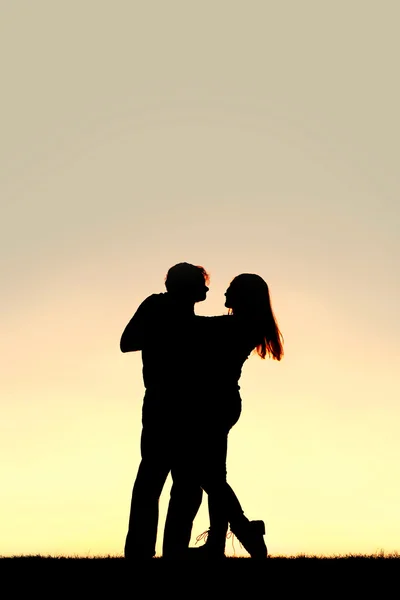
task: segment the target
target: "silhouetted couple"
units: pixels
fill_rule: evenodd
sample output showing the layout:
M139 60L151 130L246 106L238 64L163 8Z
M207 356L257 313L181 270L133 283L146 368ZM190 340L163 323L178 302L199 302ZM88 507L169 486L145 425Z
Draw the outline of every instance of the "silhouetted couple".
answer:
M226 479L227 435L241 415L240 379L242 366L253 350L262 358L269 357L280 361L283 355L282 337L272 310L268 286L260 276L246 273L234 277L225 294L225 306L230 310L227 316L204 317L195 315L194 304L206 300L209 277L203 267L181 262L170 269L165 280L166 292L149 296L139 307L122 334L120 345L122 352L142 351L145 392L142 415L141 460L133 488L128 531L125 546L125 559L145 559L154 557L157 534L159 499L169 472L173 480L163 539L163 557L173 559L199 558L212 559L223 558L228 525L252 558L267 558L267 550L264 540L265 528L262 520L251 521L245 516L238 499ZM203 490L207 492L210 524L206 542L202 547L189 548L193 522L201 503Z

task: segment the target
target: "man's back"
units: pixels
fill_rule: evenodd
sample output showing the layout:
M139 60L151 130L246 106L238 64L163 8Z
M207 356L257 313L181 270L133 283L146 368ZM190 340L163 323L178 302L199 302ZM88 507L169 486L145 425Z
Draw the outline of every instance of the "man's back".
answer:
M143 301L127 326L121 338L121 349L125 351L142 350L143 379L146 390L146 399L144 409L147 419L154 412L161 418L176 417L183 403L189 401L190 389L194 384L195 374L195 362L189 348L193 342L193 334L194 314L193 310L183 309L171 294L167 293L152 294Z

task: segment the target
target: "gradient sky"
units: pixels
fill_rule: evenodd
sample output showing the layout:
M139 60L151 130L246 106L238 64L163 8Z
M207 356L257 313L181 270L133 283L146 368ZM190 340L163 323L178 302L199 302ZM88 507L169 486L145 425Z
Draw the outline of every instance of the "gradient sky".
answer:
M369 553L400 550L400 377L400 230L399 5L396 0L210 0L194 1L72 0L0 1L1 109L0 113L1 305L0 555L37 553L79 555L122 554L131 492L138 464L143 390L140 354L121 355L118 342L123 329L143 298L161 290L168 267L182 260L202 265L212 274L208 300L197 306L198 314L224 314L224 290L238 272L257 272L269 283L274 310L285 339L285 357L281 363L249 358L241 380L244 413L229 437L228 477L250 519L265 519L271 554ZM192 541L209 526L205 501L194 525ZM158 546L160 550L170 479L162 495ZM207 434L193 425L193 435L200 445Z

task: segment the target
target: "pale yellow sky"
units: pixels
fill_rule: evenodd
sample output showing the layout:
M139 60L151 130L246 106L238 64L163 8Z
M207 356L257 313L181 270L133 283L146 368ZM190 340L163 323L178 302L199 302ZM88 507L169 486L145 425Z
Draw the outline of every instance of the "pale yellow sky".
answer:
M397 29L400 7L394 0L279 1L161 1L23 0L0 2L0 63L2 78L0 122L1 274L0 351L2 356L0 443L1 454L0 555L31 553L92 554L122 553L132 486L139 460L140 415L143 392L140 355L123 355L118 351L121 332L141 301L150 293L162 291L166 269L183 260L204 265L212 277L208 300L198 307L199 314L222 314L224 290L234 276L244 270L259 273L269 283L274 307L286 341L286 355L281 365L252 358L243 368L243 415L230 436L228 475L249 517L266 520L268 545L272 554L399 551L400 528L399 351L400 327L399 88L396 75L400 44ZM193 528L196 536L209 526L204 505ZM159 551L169 486L161 499ZM202 438L194 423L192 435Z

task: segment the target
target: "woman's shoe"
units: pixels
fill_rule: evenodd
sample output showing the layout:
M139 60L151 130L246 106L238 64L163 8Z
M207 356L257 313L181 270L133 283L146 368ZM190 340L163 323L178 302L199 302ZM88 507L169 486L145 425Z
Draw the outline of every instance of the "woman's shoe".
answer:
M187 555L189 559L200 560L220 560L226 558L224 550L225 550L225 537L223 539L217 541L213 535L211 530L208 530L197 536L196 543L202 539L206 540L204 545L199 547L192 547L188 548L188 553Z
M245 549L250 554L251 558L260 559L266 559L268 555L267 547L263 537L265 534L265 524L262 520L251 521L245 519L233 527L231 523L231 530Z

